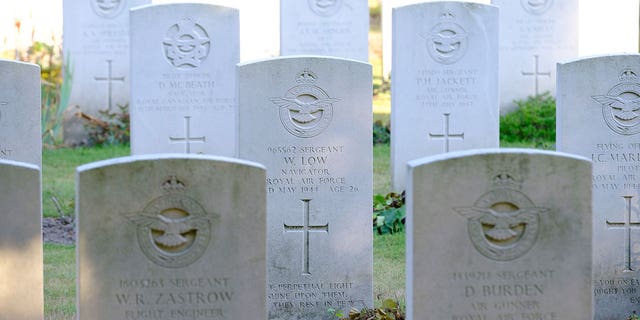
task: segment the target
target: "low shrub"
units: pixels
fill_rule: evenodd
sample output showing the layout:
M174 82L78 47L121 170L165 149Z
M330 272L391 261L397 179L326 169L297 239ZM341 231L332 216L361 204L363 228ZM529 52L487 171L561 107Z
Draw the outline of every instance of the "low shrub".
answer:
M556 99L547 92L541 95L530 97L528 99L516 101L518 108L514 111L500 117L500 140L504 142L514 143L519 142L525 142L532 143L536 145L542 145L555 142L556 112Z
M398 194L393 192L386 195L376 194L373 198L373 227L376 232L381 235L384 234L390 234L403 231L406 217L405 204L405 193Z

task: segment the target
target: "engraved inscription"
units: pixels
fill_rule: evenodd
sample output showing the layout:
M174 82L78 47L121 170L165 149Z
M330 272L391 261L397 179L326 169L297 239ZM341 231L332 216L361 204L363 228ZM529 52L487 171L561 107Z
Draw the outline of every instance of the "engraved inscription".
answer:
M288 312L315 312L319 311L324 312L330 308L338 310L348 310L352 307L356 307L366 305L365 301L352 298L352 292L357 289L353 282L320 282L298 283L286 283L269 283L267 299L271 309Z
M479 73L479 69L470 68L470 69L455 68L442 69L418 69L415 80L418 88L415 98L421 107L426 108L442 108L448 110L453 108L460 109L472 107L483 99L478 95L479 90L478 85L481 84Z
M279 107L279 113L280 119L285 129L294 136L302 138L308 138L313 137L321 133L330 125L333 115L333 103L340 101L340 99L332 98L321 88L316 85L317 77L314 73L308 70L304 70L297 75L296 81L300 84L288 90L284 97L277 97L269 99Z
M519 182L512 173L504 172L495 176L492 182L494 189L481 196L472 207L459 207L453 209L467 219L469 236L471 241L478 252L490 259L498 261L509 261L519 258L529 251L535 244L539 230L539 215L548 212L549 209L536 207L526 195L515 189Z
M466 54L468 43L468 36L466 31L459 25L454 22L455 17L451 12L446 12L441 15L441 22L436 25L427 33L423 37L427 39L427 50L430 56L437 62L443 64L452 64L460 60Z
M534 77L535 89L535 95L539 95L540 93L539 85L540 77L543 76L550 78L551 76L551 72L543 72L539 70L539 57L538 55L534 55L535 67L535 71L531 72L527 72L523 71L520 73L524 76L532 76Z
M301 232L303 235L303 253L302 258L303 266L302 275L310 275L309 260L310 251L309 250L310 245L309 236L309 232L318 232L329 233L328 223L324 225L310 225L310 205L311 199L300 199L303 203L304 208L303 215L303 225L297 226L290 226L284 223L284 233L295 232Z
M229 319L229 306L236 299L232 279L225 277L211 277L177 277L133 279L119 279L117 290L109 299L120 308L123 320L160 319Z
M632 69L626 69L621 72L619 78L620 82L608 91L607 95L595 95L591 97L600 104L602 108L603 117L608 127L615 132L622 135L633 135L640 132L640 85L637 74Z
M449 121L450 113L444 113L444 133L440 134L429 133L429 137L432 139L440 139L444 140L444 151L445 153L450 151L450 146L449 139L457 139L464 140L464 132L460 133L450 133L450 125Z
M460 320L467 320L476 319L487 320L491 319L502 320L559 320L559 309L544 296L548 294L548 288L553 286L554 279L558 277L555 269L503 269L498 271L492 270L456 270L452 271L449 278L452 283L448 289L457 292L458 302L455 312L449 319Z
M307 0L310 10L319 16L326 17L334 15L339 12L346 0Z
M123 10L126 6L126 0L89 0L94 13L100 17L110 19L114 18L123 12Z
M624 198L626 205L625 220L622 222L611 222L608 220L606 220L607 229L611 230L620 229L625 230L625 268L622 272L633 272L631 264L631 229L640 229L640 222L631 222L631 216L632 206L631 201L634 196L621 196Z
M184 195L184 183L173 176L161 184L166 194L150 201L141 212L125 214L126 219L136 226L138 242L142 251L149 260L161 266L171 268L180 268L188 266L199 259L204 253L209 244L212 234L211 229L212 222L215 218L215 214L208 214L197 201Z
M169 28L163 43L165 56L168 62L176 68L183 70L188 70L198 68L202 62L206 60L210 52L211 44L210 37L204 28L199 24L190 19L184 19Z
M184 116L184 120L185 136L183 137L169 137L170 143L185 143L185 153L191 153L191 143L206 143L206 136L196 137L191 137L190 122L191 116Z
M96 76L93 80L100 81L107 81L107 110L112 111L113 82L115 81L119 82L124 83L125 79L125 76L114 77L112 73L112 60L106 60L108 72L106 77Z
M540 15L548 11L551 6L552 6L553 2L553 0L520 0L522 6L525 11L531 14L536 15Z

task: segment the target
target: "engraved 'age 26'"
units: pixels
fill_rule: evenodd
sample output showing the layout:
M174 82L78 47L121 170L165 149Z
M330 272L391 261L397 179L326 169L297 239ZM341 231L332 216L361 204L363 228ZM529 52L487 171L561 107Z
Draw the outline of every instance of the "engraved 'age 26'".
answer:
M210 242L212 234L212 221L216 219L214 214L208 214L197 201L184 195L185 183L172 175L161 184L166 195L151 200L142 211L126 215L127 219L136 226L137 237L141 250L149 260L161 266L169 268L179 268L188 266L198 260L204 253Z
M186 70L198 68L201 64L208 56L210 52L211 43L209 35L203 27L199 24L190 19L183 19L182 21L170 27L163 42L165 52L165 56L168 62L175 67L182 70Z
M423 37L427 39L427 50L430 56L437 62L443 64L452 64L460 60L466 54L468 43L468 34L461 26L454 22L455 16L450 12L446 12L441 15L441 22L436 25L427 33Z
M308 138L313 137L319 134L327 128L331 122L333 115L333 103L340 101L340 99L332 98L321 88L316 85L317 77L314 73L308 70L304 70L297 75L296 80L299 84L288 90L284 97L271 98L270 100L279 107L279 114L281 122L287 131L293 135L302 138Z
M608 91L606 95L597 95L591 96L594 100L601 104L603 117L608 127L615 132L622 135L633 135L640 132L640 85L637 74L632 70L628 68L623 70L619 77L620 82Z
M528 197L514 188L520 183L513 173L503 172L494 176L493 183L494 189L483 195L470 207L459 207L453 209L467 219L469 237L476 250L487 258L498 261L509 261L519 258L531 249L535 244L539 230L539 215L549 211L548 209L536 207Z

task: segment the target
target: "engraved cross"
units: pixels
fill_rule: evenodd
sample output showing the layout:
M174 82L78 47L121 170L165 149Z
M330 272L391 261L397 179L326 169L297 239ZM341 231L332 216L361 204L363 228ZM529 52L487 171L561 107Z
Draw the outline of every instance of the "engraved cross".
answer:
M527 72L523 71L521 72L523 76L534 76L535 78L535 95L539 95L540 94L539 89L539 77L542 76L546 76L550 78L551 76L551 72L541 72L539 69L539 57L538 55L534 55L535 63L535 71L533 72Z
M197 137L191 137L190 134L191 134L190 129L190 116L186 116L184 117L185 121L185 137L169 137L170 141L170 143L184 143L186 149L185 151L188 155L190 152L190 144L196 142L203 143L207 140L205 136Z
M99 81L107 81L108 95L108 105L107 103L108 110L112 110L112 94L113 88L112 88L114 80L115 81L124 82L125 78L124 76L118 77L114 77L112 74L112 60L106 60L108 67L108 75L105 77L97 77L99 76L94 77L94 80Z
M309 208L311 199L300 199L303 203L304 207L303 218L303 225L299 226L290 226L284 223L284 229L285 233L290 232L303 232L303 246L304 244L303 253L303 270L302 275L310 275L309 268L309 232L321 232L328 233L328 223L324 225L310 225L309 222L310 212Z
M611 222L608 220L606 220L607 228L610 230L621 229L625 230L625 267L626 269L622 272L630 272L634 271L631 267L631 229L640 229L640 222L631 222L631 212L632 208L631 203L633 196L623 196L626 202L626 217L625 221L621 222Z
M453 138L457 139L464 140L464 132L460 133L450 133L450 129L449 131L450 125L450 120L449 122L450 115L449 113L445 113L443 114L444 118L444 133L440 134L429 133L429 137L433 139L444 139L445 143L444 148L444 152L449 152L450 149L449 144L450 146L449 140Z

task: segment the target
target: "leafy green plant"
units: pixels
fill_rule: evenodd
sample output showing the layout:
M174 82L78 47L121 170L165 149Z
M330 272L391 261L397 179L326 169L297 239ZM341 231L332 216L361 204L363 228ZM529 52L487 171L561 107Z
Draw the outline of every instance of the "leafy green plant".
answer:
M130 140L130 118L128 110L128 105L122 106L118 105L119 112L112 112L108 110L99 110L99 117L95 117L81 112L80 115L83 119L87 120L85 125L88 131L90 145L96 145L100 146L105 145L124 144L128 144Z
M630 316L625 319L628 320L638 320L640 319L636 313L635 309Z
M42 102L42 120L41 125L43 144L48 145L58 145L62 143L63 139L62 134L63 114L67 108L69 103L69 99L71 92L72 74L73 66L68 56L63 66L61 65L58 66L65 75L59 76L53 81L45 81L43 78L41 96ZM50 70L47 75L51 76L53 74ZM45 69L42 69L44 75ZM51 64L49 68L53 68Z
M404 230L404 226L406 214L405 207L405 193L398 194L393 192L383 195L377 194L373 196L373 229L379 234L392 234L396 232L400 232Z
M547 144L555 142L555 123L556 103L555 98L547 92L537 96L529 97L528 99L516 101L518 107L516 110L501 117L500 126L500 137L501 141L510 143L517 142L530 142L536 145L536 147L543 147Z
M382 124L382 121L375 121L373 125L373 144L388 144L390 141L390 129L388 125L386 126Z
M383 307L371 309L367 308L363 308L362 310L352 309L349 312L348 317L344 317L344 314L340 311L333 314L340 320L405 320L405 314L398 302L392 299L385 299L382 306Z

